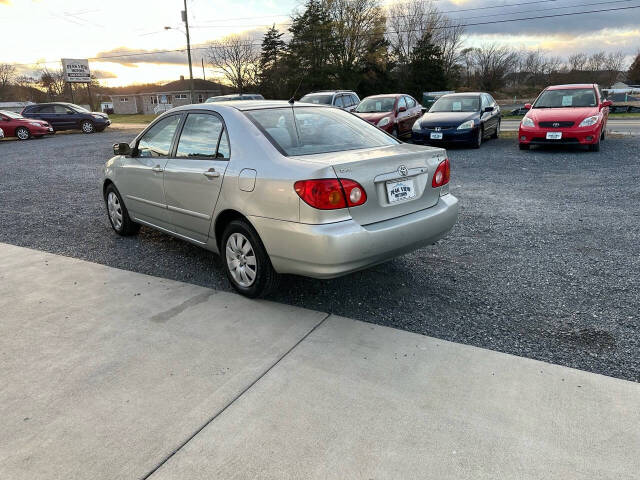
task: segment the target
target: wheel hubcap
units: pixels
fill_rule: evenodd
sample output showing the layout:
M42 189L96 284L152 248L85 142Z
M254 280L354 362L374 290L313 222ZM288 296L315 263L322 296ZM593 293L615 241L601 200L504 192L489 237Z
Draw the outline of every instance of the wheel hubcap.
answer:
M23 140L27 139L29 135L27 131L23 129L19 129L21 130L18 130L17 135L19 139Z
M91 123L87 122L86 121L83 125L83 131L87 132L88 133L92 131L93 130L93 126Z
M254 283L257 273L257 263L255 253L251 244L247 238L242 233L233 233L228 239L226 243L226 259L229 270L234 281L239 285L243 287L249 287Z
M108 211L111 221L113 225L116 230L120 230L122 226L123 222L123 214L121 205L117 196L113 191L108 194L107 201Z

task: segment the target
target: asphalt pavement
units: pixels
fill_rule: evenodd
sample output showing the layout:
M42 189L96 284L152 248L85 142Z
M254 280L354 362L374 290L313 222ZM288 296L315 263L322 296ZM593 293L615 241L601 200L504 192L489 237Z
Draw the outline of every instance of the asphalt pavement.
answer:
M460 198L460 220L449 236L434 245L368 270L330 281L286 276L273 300L459 342L636 381L640 381L640 339L638 309L640 302L640 173L638 166L638 137L608 138L598 153L572 149L519 151L513 139L490 140L480 150L451 149L452 193ZM144 227L136 238L120 238L111 231L101 197L98 168L110 155L113 142L131 140L135 131L110 129L99 135L68 134L28 142L0 142L0 241L97 262L120 268L223 290L230 290L217 257L197 247Z

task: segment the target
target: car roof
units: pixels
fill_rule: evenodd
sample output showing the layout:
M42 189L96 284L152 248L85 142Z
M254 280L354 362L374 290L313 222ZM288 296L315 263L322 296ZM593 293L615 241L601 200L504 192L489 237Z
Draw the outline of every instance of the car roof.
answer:
M230 108L241 111L260 109L291 107L292 106L288 101L280 100L240 100L236 101L224 101L212 103L205 103L193 104L176 107L167 112L173 112L187 110L210 110L214 111L220 108ZM316 107L323 108L321 107L330 108L325 105L319 105L299 102L295 102L294 106Z
M564 85L558 85L549 86L545 89L547 90L566 89L574 89L591 88L595 88L595 84L566 84Z
M350 90L319 90L321 91L316 91L310 92L304 95L305 96L309 95L322 94L326 94L347 93L355 93L354 91Z
M364 98L366 99L373 98L377 98L392 97L397 98L403 96L407 96L411 97L411 95L407 94L393 93L389 93L391 94L381 94L371 95Z
M457 92L459 93L446 94L441 96L440 98L458 96L479 96L482 94L486 94L486 92Z

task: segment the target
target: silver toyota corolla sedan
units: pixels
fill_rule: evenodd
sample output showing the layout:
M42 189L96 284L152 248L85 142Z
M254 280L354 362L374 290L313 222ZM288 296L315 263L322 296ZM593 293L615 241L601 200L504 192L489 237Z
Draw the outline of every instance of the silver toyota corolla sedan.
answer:
M114 144L114 156L104 165L103 192L111 225L119 235L134 235L141 225L150 226L220 254L232 287L252 298L273 290L279 274L295 274L319 278L331 278L357 271L437 241L451 229L457 218L457 199L449 193L450 166L444 149L405 144L350 113L330 107L280 101L239 101L185 106L172 109L156 119L131 143Z

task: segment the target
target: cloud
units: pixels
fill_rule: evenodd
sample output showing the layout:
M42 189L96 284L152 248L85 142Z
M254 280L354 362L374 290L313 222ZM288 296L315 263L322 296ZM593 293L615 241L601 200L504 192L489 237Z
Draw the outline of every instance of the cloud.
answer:
M125 47L118 47L111 50L100 52L95 56L97 61L115 63L130 67L134 67L140 63L163 64L182 64L186 63L186 49L178 51L167 52L156 50L148 50L132 49ZM192 52L196 47L194 45Z
M92 76L99 80L106 79L111 79L118 78L118 77L115 73L103 70L92 70L92 73L91 71Z

